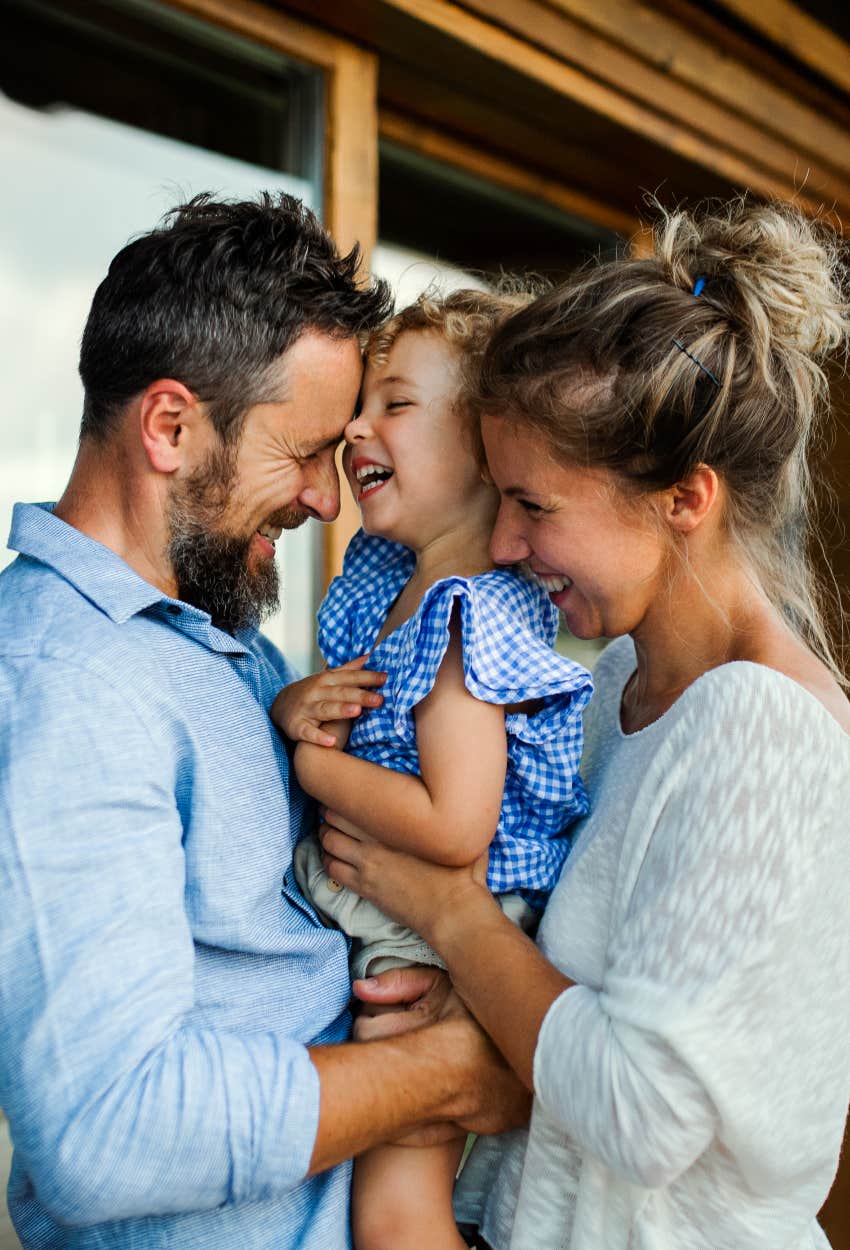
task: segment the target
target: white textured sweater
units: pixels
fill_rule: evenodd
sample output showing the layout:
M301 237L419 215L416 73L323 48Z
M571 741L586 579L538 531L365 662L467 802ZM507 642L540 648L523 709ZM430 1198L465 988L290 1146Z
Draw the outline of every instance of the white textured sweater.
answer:
M495 1250L809 1250L828 1244L814 1219L835 1175L850 1087L850 737L807 690L773 670L746 662L723 665L697 680L657 722L628 736L619 725L622 691L636 661L630 640L611 645L596 667L597 692L588 713L584 772L592 805L542 922L538 942L549 959L577 984L554 1001L543 1023L534 1059L535 1101L530 1131L479 1141L459 1182L458 1217L477 1221Z

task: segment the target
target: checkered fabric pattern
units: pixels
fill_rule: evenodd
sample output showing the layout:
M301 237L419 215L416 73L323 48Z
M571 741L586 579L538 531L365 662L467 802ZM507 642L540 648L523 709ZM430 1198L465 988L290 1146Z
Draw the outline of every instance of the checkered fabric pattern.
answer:
M449 577L431 586L415 614L375 647L374 643L391 605L413 571L415 558L408 548L359 532L348 547L342 575L333 580L319 614L319 643L327 663L333 667L370 652L372 667L389 673L382 707L363 713L354 724L347 749L358 756L402 772L420 775L413 711L432 688L449 639L449 626L455 603L459 603L465 679L468 690L480 700L502 706L542 699L543 706L535 715L507 714L508 768L499 824L491 847L488 883L494 893L518 891L533 905L542 906L559 875L570 846L568 827L589 807L578 772L583 744L581 714L593 690L590 675L584 668L551 650L557 630L557 610L540 587L504 569L469 578Z

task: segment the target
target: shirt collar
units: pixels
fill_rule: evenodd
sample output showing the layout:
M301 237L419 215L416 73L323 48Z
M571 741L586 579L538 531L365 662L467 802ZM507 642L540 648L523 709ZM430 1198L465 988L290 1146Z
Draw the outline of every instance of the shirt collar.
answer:
M188 633L216 651L241 653L247 651L257 631L250 627L234 637L215 627L208 614L182 601L170 597L143 579L115 552L53 515L53 503L30 504L18 503L14 507L8 548L54 569L115 623L122 624L141 612L160 604L165 618L176 628Z

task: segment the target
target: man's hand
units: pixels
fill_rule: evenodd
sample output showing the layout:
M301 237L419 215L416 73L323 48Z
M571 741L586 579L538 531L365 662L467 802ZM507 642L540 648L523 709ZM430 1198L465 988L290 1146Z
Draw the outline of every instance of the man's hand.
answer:
M354 981L353 993L364 1006L354 1023L354 1038L359 1041L394 1036L434 1023L443 1017L451 987L448 977L440 968L421 965L394 969L374 977Z
M383 696L375 689L385 683L387 673L363 669L368 657L363 655L337 668L331 668L290 684L281 690L270 708L271 719L293 742L303 741L330 748L345 746L346 736L342 730L330 732L330 722L347 721L358 717L364 708L377 708L383 703Z
M395 1001L421 1005L421 1015L434 1013L434 1021L400 1034L340 1045L309 1048L319 1076L321 1094L319 1127L310 1168L311 1175L374 1146L391 1142L409 1145L433 1144L469 1133L491 1134L522 1126L528 1121L532 1096L452 991L448 993L445 975L433 969L404 969L356 984L361 999L382 986L384 1002L398 995ZM410 1013L399 1012L370 1021L370 1028L394 1021L388 1028L396 1029L399 1017Z
M354 995L363 1003L383 1010L377 1015L361 1014L355 1022L354 1037L360 1041L397 1036L442 1021L453 1021L464 1027L461 1035L465 1044L470 1043L483 1057L475 1066L468 1087L470 1107L462 1120L426 1125L397 1139L395 1144L414 1147L438 1144L465 1135L469 1131L494 1133L526 1123L530 1112L530 1094L482 1032L453 990L446 973L438 968L419 965L389 971L372 978L354 981Z
M387 971L375 977L354 981L352 990L362 1005L354 1024L354 1038L359 1041L396 1036L429 1025L441 1018L451 991L451 984L445 972L434 966L417 965ZM454 1123L437 1123L420 1128L397 1139L393 1144L409 1147L431 1146L465 1137L467 1132Z

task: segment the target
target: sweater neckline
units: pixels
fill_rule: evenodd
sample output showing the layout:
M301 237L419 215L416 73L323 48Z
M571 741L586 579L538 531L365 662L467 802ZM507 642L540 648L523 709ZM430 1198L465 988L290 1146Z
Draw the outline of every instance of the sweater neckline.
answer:
M771 674L781 682L789 684L822 716L827 718L836 731L850 747L850 736L831 713L815 695L799 682L777 669L748 660L734 660L708 669L687 686L666 711L641 729L628 733L622 728L622 702L626 687L636 671L636 667L630 668L618 690L615 711L616 731L623 742L637 740L664 724L699 685L714 674L733 669Z

